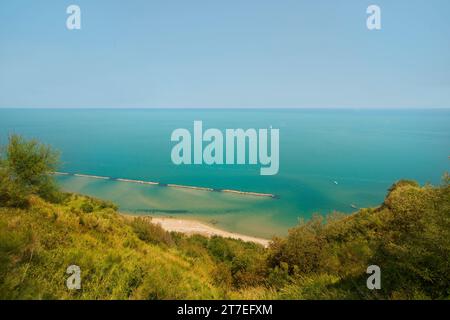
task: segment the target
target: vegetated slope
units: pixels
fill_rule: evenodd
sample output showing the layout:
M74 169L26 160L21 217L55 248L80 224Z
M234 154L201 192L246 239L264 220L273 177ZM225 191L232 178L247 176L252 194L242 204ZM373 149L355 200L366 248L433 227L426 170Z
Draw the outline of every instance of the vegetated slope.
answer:
M280 298L300 298L405 299L448 299L450 295L450 193L449 178L446 174L442 186L436 187L428 185L421 187L414 181L399 181L391 187L383 204L378 208L361 209L357 213L347 216L340 214L329 215L326 219L319 216L290 230L289 235L286 239L278 239L274 241L268 261L269 267L285 270L289 281L285 281ZM366 270L369 265L378 265L381 270L381 290L368 290L366 284L367 275Z
M334 214L325 219L318 216L293 228L287 238L274 240L268 250L256 244L217 237L188 236L167 232L143 218L131 218L120 215L113 204L81 195L67 195L57 204L46 201L37 196L30 196L28 208L0 207L0 298L7 299L215 299L239 298L250 299L389 299L448 298L450 279L450 188L447 177L441 187L422 186L410 181L402 181L392 186L385 201L378 209L362 209L351 215ZM366 267L373 264L380 266L382 274L382 290L368 290L366 286ZM81 269L82 286L80 290L68 290L66 268L70 265L78 265Z
M7 146L0 148L0 298L7 299L211 299L216 298L273 299L448 299L450 295L450 197L449 175L445 175L441 186L435 187L428 185L421 187L414 181L399 181L391 187L383 204L377 208L362 209L352 215L332 214L325 218L319 215L290 230L287 239L275 238L268 250L256 244L218 237L208 238L167 232L144 218L132 218L121 216L114 204L84 196L61 193L51 174L58 168L58 152L36 140L27 140L17 135L11 135ZM81 290L71 290L66 287L67 268L73 264L81 267ZM368 290L366 270L369 265L377 265L381 270L381 290Z
M8 299L67 299L71 298L92 299L173 299L222 298L226 295L213 277L216 265L208 252L214 248L205 248L211 240L201 237L190 238L188 243L184 243L187 237L171 235L158 227L140 219L133 221L120 216L110 204L82 196L73 195L61 205L50 204L37 197L32 197L29 209L0 208L0 297ZM73 264L81 267L82 290L68 290L66 286L66 268ZM253 245L239 244L251 248L261 249Z

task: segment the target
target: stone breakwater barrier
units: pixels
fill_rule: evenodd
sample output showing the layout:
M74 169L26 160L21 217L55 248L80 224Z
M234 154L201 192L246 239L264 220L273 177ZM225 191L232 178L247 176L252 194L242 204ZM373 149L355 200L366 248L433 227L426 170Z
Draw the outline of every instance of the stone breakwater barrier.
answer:
M84 174L63 172L53 172L54 175L65 176L71 176L103 180L110 180L114 181L132 183L146 185L150 185L164 187L176 188L185 189L189 189L201 191L230 193L240 195L260 197L266 197L275 199L279 198L276 194L264 193L245 191L236 190L230 189L219 189L213 188L192 186L175 184L170 184L158 182L150 181L137 180L121 178L117 178L101 176Z

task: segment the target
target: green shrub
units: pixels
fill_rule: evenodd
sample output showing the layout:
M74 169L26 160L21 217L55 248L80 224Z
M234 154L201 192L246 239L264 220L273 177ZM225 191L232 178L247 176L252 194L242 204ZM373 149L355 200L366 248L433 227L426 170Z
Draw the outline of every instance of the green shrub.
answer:
M16 207L25 207L29 204L27 198L32 194L37 195L44 199L54 202L58 202L61 198L58 190L51 174L56 171L59 161L59 154L49 146L40 143L36 140L27 140L18 135L10 135L8 145L1 148L0 159L0 181L2 186L0 188L0 205Z
M156 244L164 244L169 246L175 244L169 232L166 231L159 225L151 223L148 219L143 218L139 218L141 217L132 219L130 224L134 232L135 232L139 239L145 242Z
M81 210L85 213L89 213L93 212L94 208L91 203L87 202L85 202L80 206Z

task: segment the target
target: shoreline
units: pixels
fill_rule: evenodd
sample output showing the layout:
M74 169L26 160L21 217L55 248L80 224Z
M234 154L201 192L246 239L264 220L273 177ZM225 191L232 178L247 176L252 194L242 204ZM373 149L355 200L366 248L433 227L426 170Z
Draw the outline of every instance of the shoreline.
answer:
M138 217L149 218L150 223L158 224L165 230L171 232L179 232L188 235L199 234L207 237L218 236L225 238L230 238L244 241L245 242L251 242L259 244L267 248L271 240L245 235L226 231L197 220L180 218L159 216L147 215L143 216L121 213L122 216L134 218Z

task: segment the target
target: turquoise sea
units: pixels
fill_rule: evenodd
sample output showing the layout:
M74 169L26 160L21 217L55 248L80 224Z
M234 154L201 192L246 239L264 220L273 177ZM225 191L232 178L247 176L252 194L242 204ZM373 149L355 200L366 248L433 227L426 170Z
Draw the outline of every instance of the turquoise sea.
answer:
M450 109L421 110L309 109L244 109L240 110L188 109L0 109L0 143L5 144L9 133L17 133L49 143L61 151L62 166L60 171L215 188L242 190L276 194L280 198L276 199L154 186L70 176L57 177L58 181L64 189L111 200L117 203L122 211L137 214L157 214L199 219L215 223L218 227L235 232L264 237L286 234L288 229L296 224L299 218L308 218L315 212L326 214L334 210L352 212L352 204L358 207L376 206L382 201L389 186L398 179L405 178L437 184L445 171L450 171ZM237 128L280 128L280 170L276 176L260 176L259 166L214 166L200 165L176 166L171 161L171 150L174 144L170 140L172 130L180 128L192 129L194 120L202 120L204 128L232 129Z

